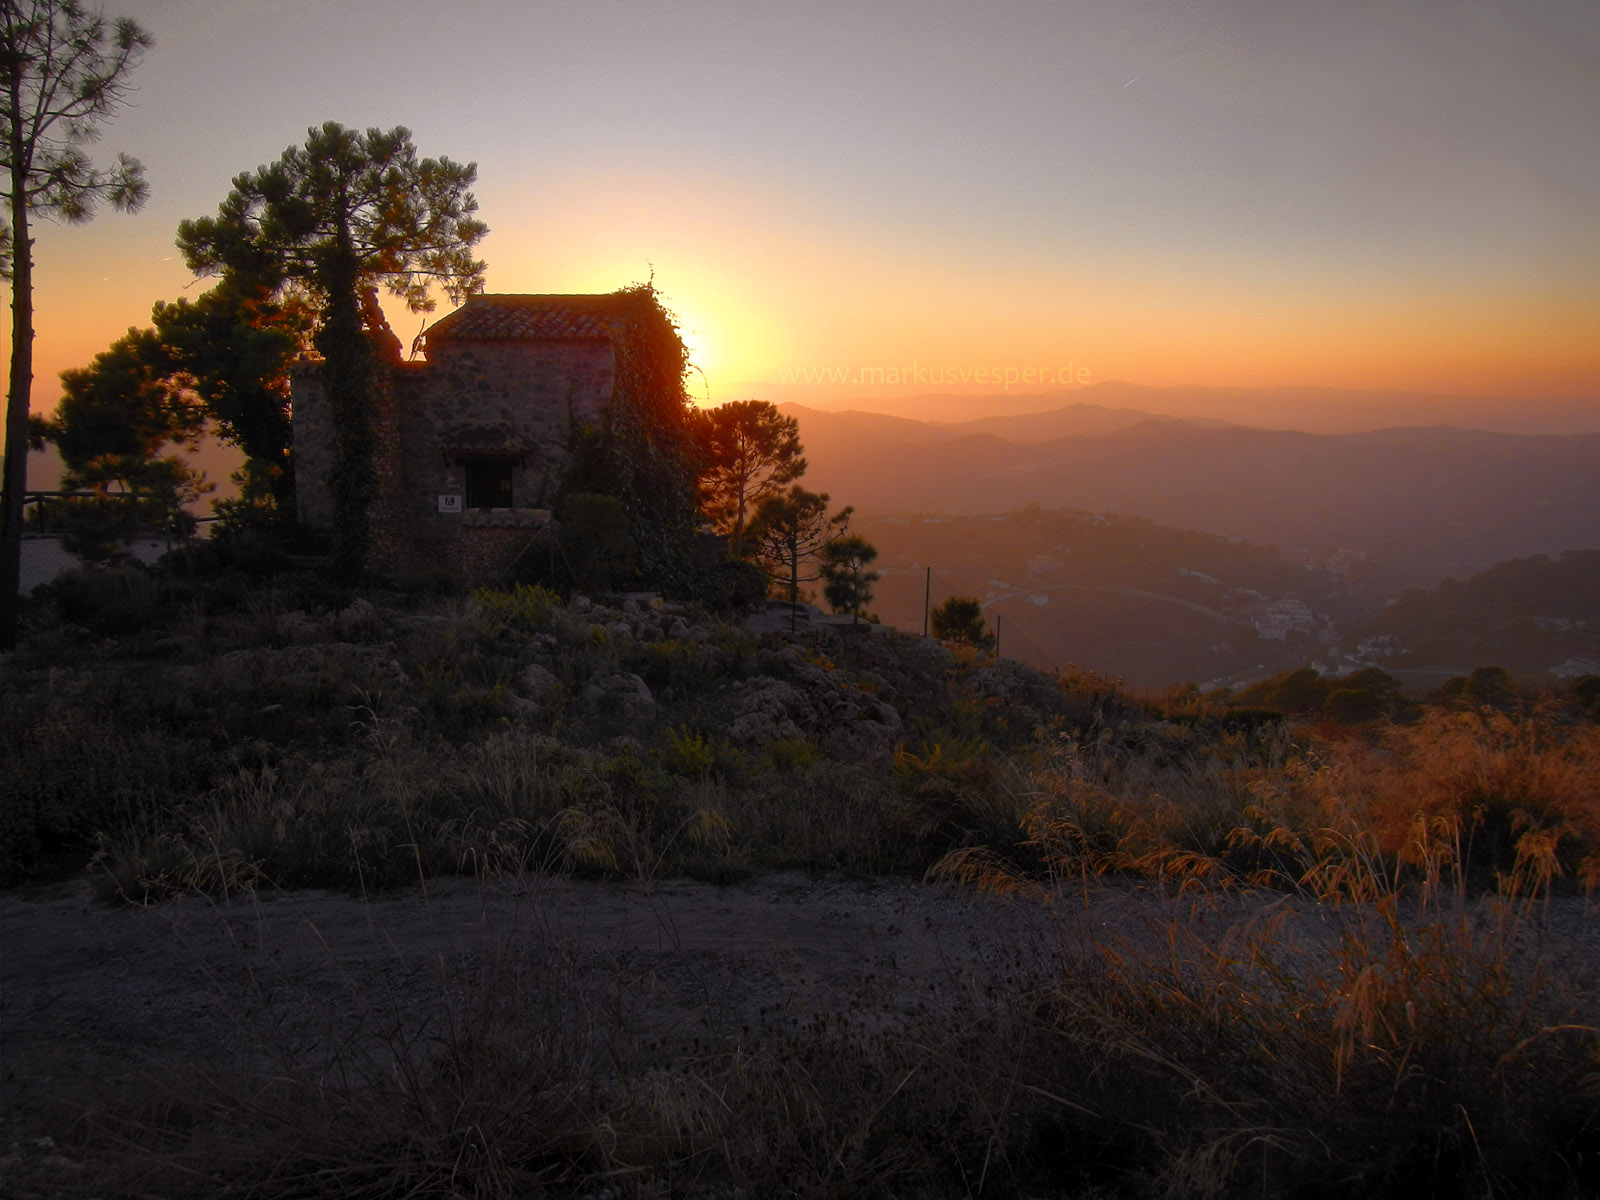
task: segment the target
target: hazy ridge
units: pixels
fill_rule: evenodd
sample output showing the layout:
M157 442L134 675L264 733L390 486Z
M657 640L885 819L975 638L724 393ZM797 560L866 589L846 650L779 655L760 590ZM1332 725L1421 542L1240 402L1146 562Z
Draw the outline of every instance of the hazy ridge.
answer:
M1400 426L1447 424L1493 432L1536 434L1600 433L1600 397L1534 400L1303 386L1259 388L1143 385L1120 381L1103 382L1047 392L962 395L940 393L903 397L860 397L826 401L794 396L792 400L829 412L855 410L931 422L958 424L1055 412L1065 409L1100 410L1314 433L1356 433ZM1085 427L1079 433L1103 432Z
M1023 441L1041 422L1025 416L988 419L978 434L925 424L903 427L875 414L835 413L785 406L799 421L810 467L807 484L870 513L1002 513L1033 504L1127 515L1277 547L1298 558L1356 561L1369 590L1391 594L1480 570L1506 558L1600 545L1600 434L1522 435L1436 426L1331 435L1241 427L1215 427L1156 417L1096 435ZM1026 430L1014 441L1004 435L1014 419Z
M1150 688L1187 680L1229 682L1308 663L1333 671L1371 662L1413 674L1412 683L1494 662L1531 675L1574 669L1599 657L1588 606L1569 602L1591 560L1574 552L1600 545L1600 432L1509 432L1435 424L1330 432L1268 428L1102 403L1074 403L1034 412L1040 397L1001 397L988 415L955 421L978 399L946 396L901 400L898 412L827 411L786 404L799 423L810 466L806 483L858 508L857 524L882 550L881 616L904 628L919 628L929 569L936 603L948 594L976 594L1010 637L1010 652L1046 667L1076 663ZM1143 389L1106 385L1096 390L1104 398L1217 399L1211 389ZM1302 399L1332 405L1332 394L1301 388ZM1398 411L1418 412L1429 398L1413 398Z

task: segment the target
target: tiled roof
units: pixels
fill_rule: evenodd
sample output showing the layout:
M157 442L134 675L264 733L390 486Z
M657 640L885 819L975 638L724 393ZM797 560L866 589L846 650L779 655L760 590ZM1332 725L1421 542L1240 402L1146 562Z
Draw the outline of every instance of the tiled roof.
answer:
M434 323L426 332L428 342L451 340L587 340L612 338L614 323L625 314L632 297L614 294L534 295L502 294L469 296L464 305Z

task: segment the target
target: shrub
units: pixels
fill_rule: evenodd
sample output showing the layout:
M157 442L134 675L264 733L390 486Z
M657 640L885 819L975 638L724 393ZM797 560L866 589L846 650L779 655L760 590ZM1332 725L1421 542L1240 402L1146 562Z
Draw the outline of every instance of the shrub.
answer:
M719 563L703 570L695 577L693 597L714 613L733 613L751 611L759 607L766 597L769 585L768 575L756 564L742 559Z
M508 589L479 588L473 591L472 600L492 621L524 633L541 633L552 632L558 627L564 608L559 594L538 585L518 584Z
M1490 707L1507 713L1517 708L1521 701L1517 686L1506 669L1498 667L1478 667L1467 676L1450 679L1438 689L1437 697L1441 702L1456 707Z
M710 693L723 677L723 666L715 650L698 641L688 638L673 638L647 644L643 647L638 672L654 690L666 695L678 693L699 696Z
M933 610L930 615L933 635L941 640L982 650L992 649L995 640L993 635L987 632L979 599L972 597L952 597Z
M674 774L694 778L709 774L715 765L717 756L711 745L701 732L680 726L670 728L666 731L661 756L664 767Z
M160 593L160 586L144 568L131 564L106 568L80 567L66 572L39 590L39 595L53 604L66 620L84 625L102 637L130 634L160 623L166 616Z

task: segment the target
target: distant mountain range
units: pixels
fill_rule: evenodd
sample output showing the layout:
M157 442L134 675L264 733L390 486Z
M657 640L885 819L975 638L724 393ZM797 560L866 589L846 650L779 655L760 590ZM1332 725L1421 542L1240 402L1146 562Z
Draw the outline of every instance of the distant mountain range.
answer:
M1248 388L1152 387L1115 380L1051 392L986 395L931 394L909 397L861 399L811 403L811 407L830 412L853 410L949 424L971 424L986 418L1008 418L1072 408L1115 413L1129 409L1127 423L1159 415L1197 421L1326 434L1355 433L1395 427L1445 425L1496 432L1531 434L1600 433L1600 395L1581 399L1532 400L1306 387ZM1109 427L1064 430L1059 436L1111 432Z
M967 423L926 422L884 413L831 412L784 404L782 411L797 418L810 467L804 483L868 513L995 514L1031 504L1143 517L1156 522L1278 547L1293 558L1334 566L1374 597L1464 576L1508 558L1600 545L1600 434L1520 435L1440 426L1398 428L1334 435L1198 423L1142 411L1129 413L1096 405L1073 405L1043 413L1001 412Z
M1037 444L1068 437L1092 437L1119 432L1146 423L1177 422L1181 419L1135 409L1080 403L1042 411L995 412L962 421L912 417L874 411L814 409L795 404L780 405L780 409L791 416L812 418L826 437L890 439L908 444L931 445L952 442L967 437L988 436L1016 444ZM1208 428L1227 427L1228 422L1201 420L1193 423Z

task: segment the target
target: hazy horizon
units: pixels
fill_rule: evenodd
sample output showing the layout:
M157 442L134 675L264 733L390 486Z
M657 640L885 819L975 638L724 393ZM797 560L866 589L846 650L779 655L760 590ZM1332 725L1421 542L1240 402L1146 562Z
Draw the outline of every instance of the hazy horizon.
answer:
M859 411L946 424L963 424L989 417L1047 413L1074 406L1140 411L1159 416L1316 433L1351 433L1424 424L1437 424L1508 433L1556 435L1600 432L1600 400L1522 400L1501 396L1285 386L1238 387L1152 386L1121 380L1111 380L1065 389L968 393L948 391L817 394L803 387L751 386L750 397L827 412Z

